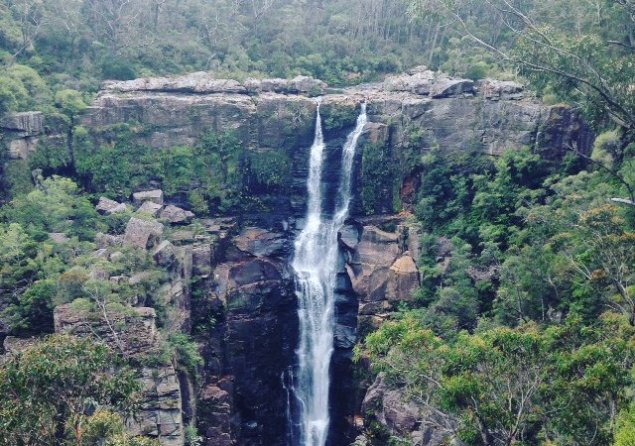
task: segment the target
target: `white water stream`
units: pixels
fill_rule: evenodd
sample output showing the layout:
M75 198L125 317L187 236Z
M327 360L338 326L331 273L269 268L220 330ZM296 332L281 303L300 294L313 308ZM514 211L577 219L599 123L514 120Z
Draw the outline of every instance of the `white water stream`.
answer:
M330 383L329 368L333 351L334 333L334 292L336 281L338 254L337 234L348 215L351 196L351 177L354 157L358 141L367 122L366 104L363 105L354 130L349 134L342 152L340 177L333 217L329 218L323 213L322 176L325 146L319 104L318 105L314 142L310 150L310 165L307 183L308 197L308 208L305 226L295 241L295 254L292 264L296 277L296 291L299 301L299 317L300 335L298 351L298 374L294 393L300 404L300 446L324 446L327 440L329 424L329 391Z

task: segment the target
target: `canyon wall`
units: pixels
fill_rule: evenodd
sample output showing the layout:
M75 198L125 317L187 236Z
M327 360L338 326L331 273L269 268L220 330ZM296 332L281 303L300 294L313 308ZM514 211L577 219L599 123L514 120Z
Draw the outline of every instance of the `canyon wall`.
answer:
M201 220L195 228L178 220L150 246L144 240L142 248L156 250L165 241L175 248L175 263L170 262L171 278L165 289L172 309L170 328L193 333L205 361L195 377L169 363L144 373L150 396L140 431L162 437L165 445L183 445L183 426L195 422L206 446L285 446L289 434L287 409L297 340L297 306L290 263L294 238L302 226L305 212L308 157L314 130L316 102L311 96L321 95L326 143L325 197L334 197L343 141L354 125L361 102L367 102L369 121L355 159L351 216L339 236L340 250L336 308L335 353L331 367L333 375L331 445L348 445L363 422L361 408L369 383L358 377L352 362L352 349L363 335L380 324L403 301L408 301L419 285L418 261L420 228L408 218L420 189L421 157L435 149L457 154L486 153L496 157L504 151L527 147L549 160L560 160L571 150L588 153L594 136L578 115L567 106L545 106L514 82L456 80L421 68L379 83L330 91L323 83L308 78L240 82L214 79L202 73L171 79L149 79L107 83L92 105L79 117L78 124L85 130L94 151L114 143L113 133L121 123L132 128L132 143L167 152L177 146L194 146L209 131L234 133L245 151L256 153L282 153L289 159L280 185L273 191L252 191L263 204L253 212ZM6 164L27 160L42 139L57 150L70 151L69 158L74 159L76 127L67 131L55 121L48 122L39 114L21 114L2 123L9 154ZM68 308L57 310L58 330L69 330L76 315ZM186 208L179 196L165 199ZM379 394L375 384L369 398ZM115 243L134 243L125 237ZM163 258L157 250L157 263Z

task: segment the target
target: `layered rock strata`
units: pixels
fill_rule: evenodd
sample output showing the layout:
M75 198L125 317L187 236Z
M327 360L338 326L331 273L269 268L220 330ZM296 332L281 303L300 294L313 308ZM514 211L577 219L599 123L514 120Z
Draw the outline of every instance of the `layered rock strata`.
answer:
M421 169L419 158L433 149L451 153L485 153L495 156L506 150L527 147L549 160L559 160L570 150L589 152L593 135L575 112L564 106L547 106L533 98L520 83L455 79L419 67L404 75L388 77L384 82L331 91L322 82L306 78L238 81L216 79L204 72L177 78L146 79L108 83L79 119L98 151L100 144L111 144L107 131L122 123L142 129L133 133L133 142L159 151L178 146L195 146L208 131L235 133L243 149L255 153L272 152L285 154L290 161L273 207L258 215L241 215L189 224L194 215L158 191L138 191L133 198L137 210L122 239L150 252L158 265L172 272L172 279L160 288L170 306L169 329L193 332L205 361L196 386L177 370L158 370L156 387L179 397L166 404L157 390L143 429L164 435L162 424L146 421L161 419L163 407L175 416L170 426L183 426L195 419L205 446L285 445L288 433L288 407L297 338L297 313L290 262L292 242L304 221L309 148L313 137L316 103L310 96L321 94L326 143L325 196L335 196L343 141L354 125L360 103L367 101L369 120L355 159L351 217L339 235L340 249L336 315L331 444L341 445L354 438L364 399L383 409L381 421L397 431L426 433L407 416L395 418L391 415L401 411L397 397L376 383L365 398L367 385L353 380L352 348L365 333L381 324L401 301L409 301L418 285L419 229L394 212L411 209L419 194ZM70 132L58 131L54 124L48 128L38 114L14 117L1 123L5 143L12 158L25 158L35 150L38 137L61 151L74 149ZM113 257L123 240L101 235L97 245ZM381 151L383 163L395 167L385 173L372 172L367 165ZM100 211L107 213L121 210L121 203L102 201ZM169 230L149 218L163 219Z

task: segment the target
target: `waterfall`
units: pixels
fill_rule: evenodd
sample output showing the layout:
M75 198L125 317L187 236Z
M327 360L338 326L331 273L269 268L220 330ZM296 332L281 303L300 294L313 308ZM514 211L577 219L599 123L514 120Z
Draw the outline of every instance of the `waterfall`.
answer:
M298 373L295 390L295 395L299 403L299 413L300 446L325 446L327 438L329 423L329 395L330 379L329 372L334 340L334 292L336 281L338 257L338 247L337 234L348 215L351 196L351 179L353 162L357 143L367 121L366 104L363 104L355 128L348 136L342 152L341 170L333 217L329 219L322 211L323 201L321 187L325 144L323 134L319 102L318 104L314 142L310 150L310 165L307 183L308 197L308 207L305 225L295 241L295 254L292 264L296 278L296 291L299 301L299 317L300 335L298 351Z

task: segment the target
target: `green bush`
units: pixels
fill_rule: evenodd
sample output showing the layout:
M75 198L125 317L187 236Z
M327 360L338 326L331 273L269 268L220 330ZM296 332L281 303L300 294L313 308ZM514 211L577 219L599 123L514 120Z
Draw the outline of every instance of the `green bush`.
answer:
M191 372L193 376L196 376L197 369L204 363L203 359L198 350L198 346L188 335L178 332L170 334L167 340L167 342L171 349L176 353L178 361L182 364Z

